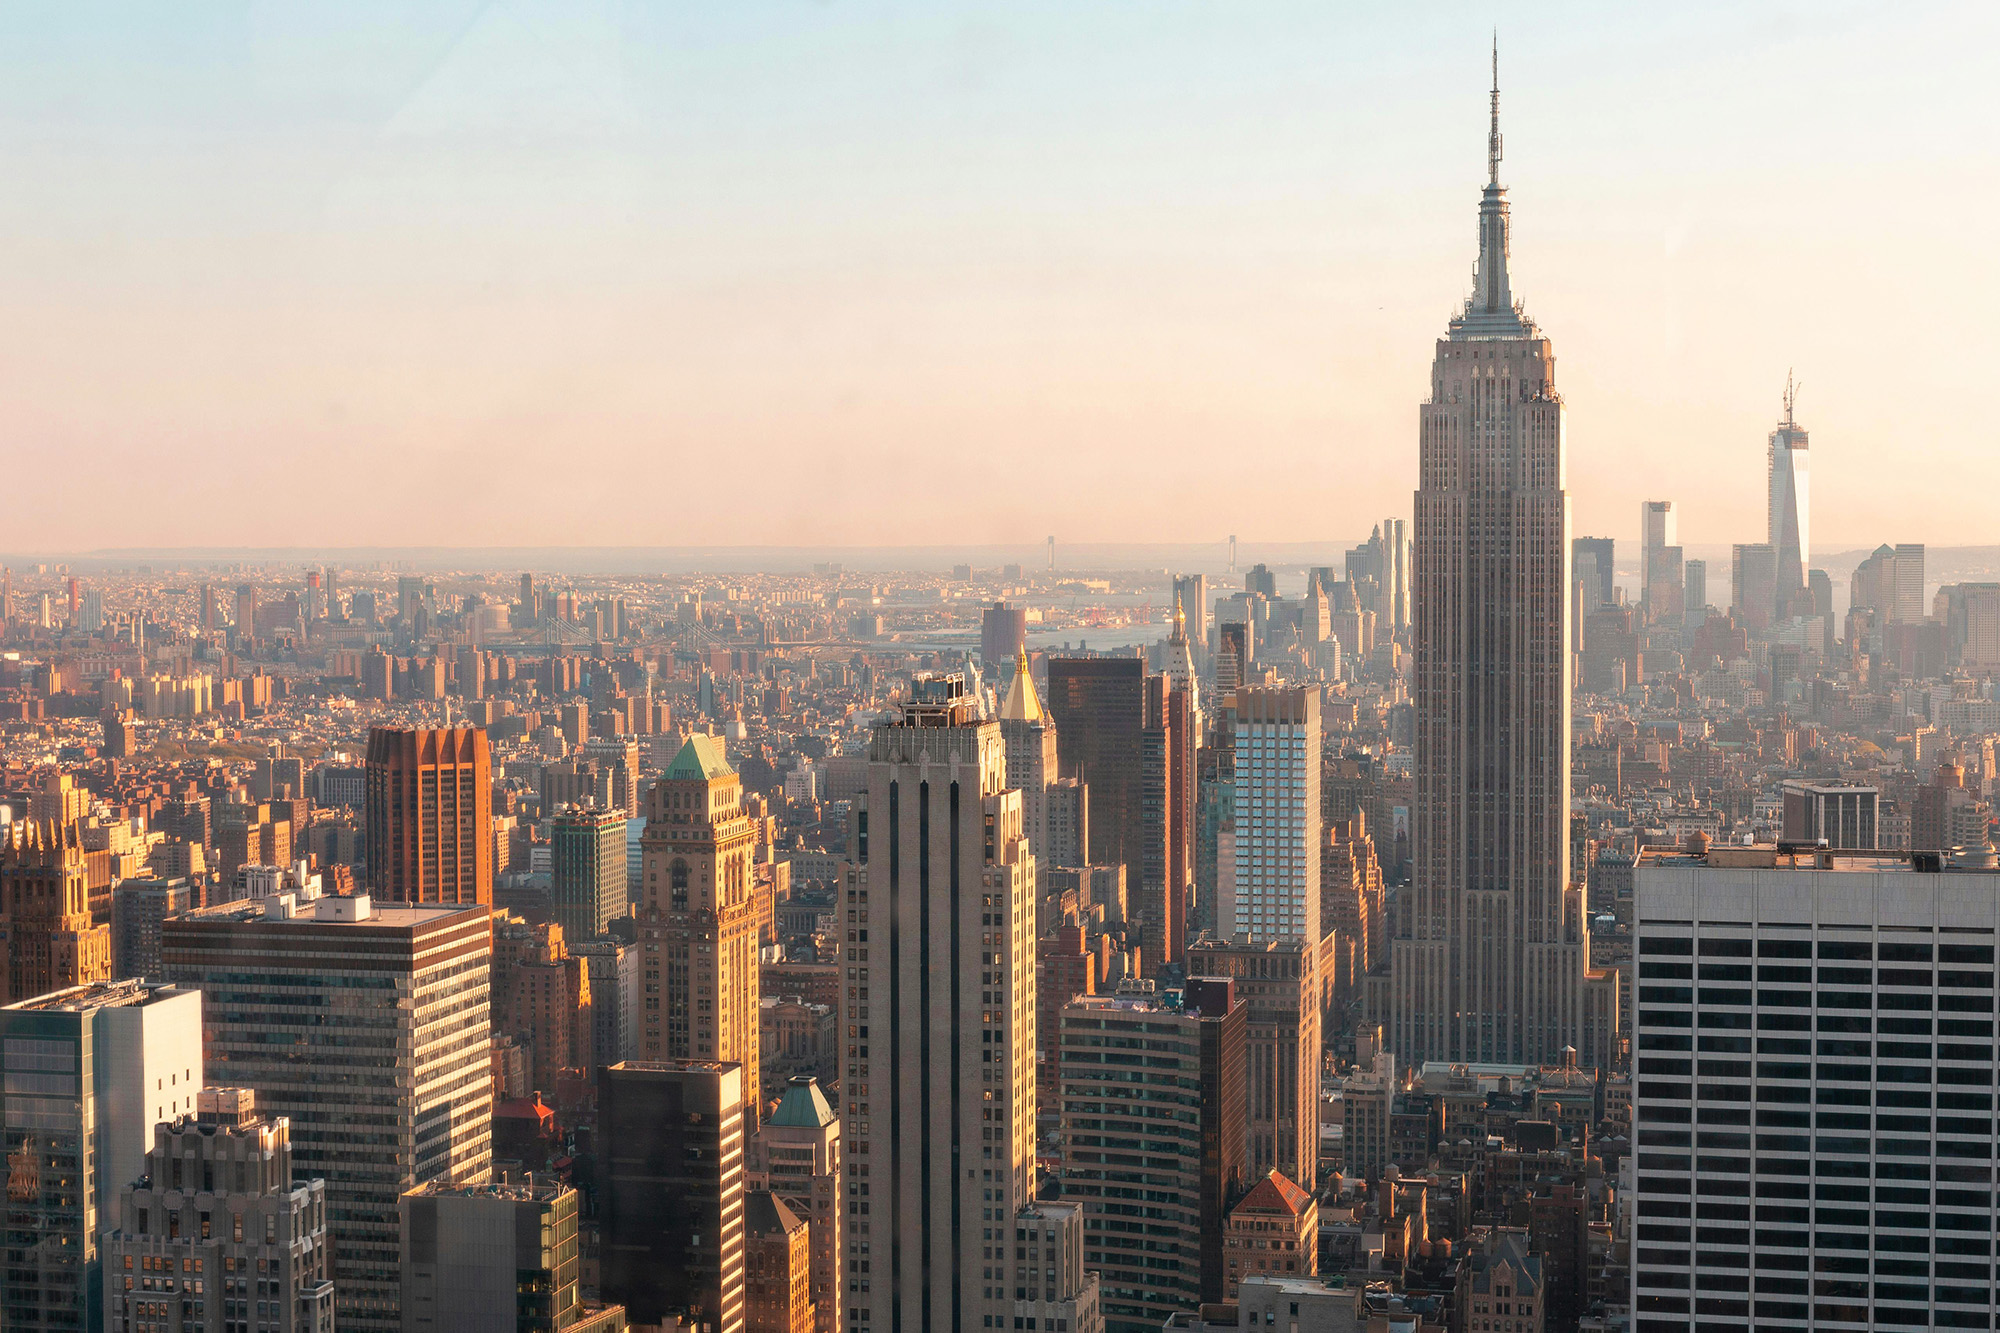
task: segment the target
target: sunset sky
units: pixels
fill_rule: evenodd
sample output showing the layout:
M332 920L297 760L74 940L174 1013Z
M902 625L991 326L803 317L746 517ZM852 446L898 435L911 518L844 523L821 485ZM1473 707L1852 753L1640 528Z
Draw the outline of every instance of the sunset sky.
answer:
M2000 163L1992 91L2000 7L1788 4L1353 6L1314 2L419 4L335 4L12 5L0 10L0 461L9 488L6 552L187 545L844 544L1346 538L1411 507L1417 416L1435 340L1469 287L1485 152L1488 40L1498 26L1517 294L1554 342L1567 407L1574 528L1634 542L1643 498L1677 499L1685 545L1763 539L1764 449L1790 367L1813 443L1814 547L1999 542L2000 442L1982 414L2000 334Z

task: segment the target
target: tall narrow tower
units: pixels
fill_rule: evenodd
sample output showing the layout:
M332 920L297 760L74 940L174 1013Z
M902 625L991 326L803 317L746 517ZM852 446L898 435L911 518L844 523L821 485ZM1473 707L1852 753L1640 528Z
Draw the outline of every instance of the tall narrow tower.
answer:
M1779 614L1786 617L1809 613L1809 598L1802 606L1810 557L1809 534L1809 443L1807 431L1795 423L1796 386L1789 374L1784 399L1784 418L1768 439L1768 541L1776 553L1776 603Z
M1508 276L1508 203L1501 183L1496 54L1487 182L1480 206L1480 247L1473 294L1436 346L1431 397L1420 409L1420 483L1415 497L1414 610L1415 799L1413 904L1408 936L1393 943L1392 1048L1402 1060L1553 1062L1563 1046L1579 1042L1587 948L1580 896L1569 885L1570 655L1567 650L1569 550L1561 399L1555 387L1552 345L1514 303Z
M759 924L753 871L754 827L742 804L741 778L729 764L720 739L693 734L652 788L642 846L644 885L638 922L646 993L659 996L660 1005L643 1011L638 1043L641 1060L733 1061L742 1064L746 1124L752 1133L761 1121Z
M1000 724L980 720L959 676L919 676L897 722L877 725L870 740L868 790L856 823L859 872L850 891L844 1022L856 1030L842 1073L851 1196L869 1200L868 1209L848 1215L848 1255L871 1265L870 1290L846 1293L848 1333L909 1333L1010 1327L1018 1294L1041 1270L1015 1242L1016 1212L1034 1204L1036 962L1033 859L1023 833L1021 795L1006 786L1006 759Z

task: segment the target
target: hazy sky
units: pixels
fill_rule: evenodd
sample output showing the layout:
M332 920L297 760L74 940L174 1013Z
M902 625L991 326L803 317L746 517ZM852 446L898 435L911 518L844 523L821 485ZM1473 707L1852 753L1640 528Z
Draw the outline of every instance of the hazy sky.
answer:
M1678 499L1685 544L1762 539L1764 447L1790 366L1813 439L1814 545L1999 542L2000 443L1983 410L1996 348L2000 176L1992 93L2000 7L1935 4L1341 6L1327 3L589 3L66 4L0 7L0 466L9 485L5 549L214 544L743 544L1336 538L1410 508L1419 404L1435 339L1469 287L1484 153L1489 29L1499 27L1516 290L1557 347L1577 529L1634 540L1643 497Z

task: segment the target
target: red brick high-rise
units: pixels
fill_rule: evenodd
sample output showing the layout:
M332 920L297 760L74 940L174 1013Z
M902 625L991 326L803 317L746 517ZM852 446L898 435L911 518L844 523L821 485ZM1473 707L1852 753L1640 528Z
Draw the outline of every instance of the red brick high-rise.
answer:
M364 784L368 888L377 898L393 901L491 905L494 882L490 748L484 729L466 727L446 729L375 728L371 731Z

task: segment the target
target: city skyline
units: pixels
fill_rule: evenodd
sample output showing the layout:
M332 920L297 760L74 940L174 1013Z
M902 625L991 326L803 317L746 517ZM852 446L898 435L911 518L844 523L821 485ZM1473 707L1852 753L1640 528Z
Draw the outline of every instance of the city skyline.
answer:
M254 3L164 18L0 14L1 114L29 99L0 228L83 221L21 256L1 371L26 481L0 564L0 1132L10 1212L0 1329L31 1333L1145 1333L1645 1333L1719 1327L1996 1327L1995 929L2000 919L2000 547L1940 542L2000 463L1919 391L1975 364L1940 302L1979 295L1936 235L1989 215L1957 198L1971 113L1913 139L1908 120L1967 95L1981 14L1928 62L1898 48L1948 11L1499 12L1483 54L1484 183L1474 201L1456 51L1473 16L1137 6L604 8L461 0L326 15ZM1918 210L1873 267L1838 251L1885 207ZM1782 405L1739 433L1729 413L1782 348ZM1417 327L1441 254L1471 251L1470 278ZM1886 404L1934 453L1853 432ZM113 437L44 445L48 405ZM171 337L127 316L153 300L182 320ZM1883 162L1950 186L1883 190ZM1812 184L1838 142L1840 209ZM99 376L83 389L58 368L83 348ZM80 257L104 300L70 302Z
M1994 284L1981 240L1951 219L1984 216L1993 172L1958 63L1980 47L1981 10L1707 12L1582 21L1516 10L1407 22L1278 10L1227 19L1104 6L1058 19L953 6L895 19L865 8L642 17L464 5L369 28L268 12L147 19L112 37L88 15L0 20L25 71L11 93L15 328L0 381L16 404L15 454L52 447L92 459L146 501L124 525L132 540L173 542L185 508L231 512L243 540L384 541L408 529L416 492L467 500L427 528L457 543L509 536L643 544L669 535L625 479L727 452L779 459L800 485L772 490L753 513L678 514L676 538L864 543L883 536L864 515L874 482L946 441L1015 463L988 476L989 504L948 535L1030 542L1049 529L1109 540L1245 531L1291 541L1357 525L1325 516L1405 511L1415 478L1407 411L1424 369L1408 351L1463 290L1467 255L1451 227L1473 156L1485 28L1497 20L1516 135L1513 187L1548 223L1515 257L1545 319L1566 331L1565 386L1577 442L1576 530L1620 536L1641 493L1678 498L1690 548L1755 538L1763 447L1790 366L1819 452L1816 544L1864 550L1897 526L1940 544L1979 538L1977 501L2000 467L1975 441L1924 455L1966 483L1932 497L1911 468L1885 486L1871 460L1909 439L1960 439L1938 387L1975 375L1970 331ZM16 541L68 548L103 488L61 477ZM1278 497L1214 488L1209 460L1221 441L1299 479ZM599 458L506 519L521 479L560 448ZM338 459L297 513L251 511L290 468ZM1849 336L1857 316L1896 330L1887 361ZM1143 494L1106 484L1143 466Z

